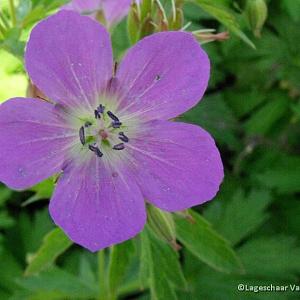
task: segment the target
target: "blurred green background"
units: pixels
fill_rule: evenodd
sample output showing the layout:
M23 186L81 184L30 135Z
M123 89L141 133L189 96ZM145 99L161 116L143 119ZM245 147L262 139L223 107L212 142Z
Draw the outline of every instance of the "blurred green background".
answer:
M215 200L196 209L210 222L215 230L229 242L236 252L244 267L242 274L221 272L199 260L184 247L180 252L180 261L187 283L187 290L176 290L177 299L209 300L260 299L300 299L300 292L263 293L237 292L238 283L253 285L277 284L282 285L299 284L300 262L300 204L300 35L300 0L268 0L268 18L262 29L261 37L255 37L250 29L245 9L246 1L221 0L217 1L199 1L198 4L217 6L235 16L239 26L255 45L255 50L231 31L231 38L223 42L213 42L203 45L211 60L212 74L208 91L199 105L181 117L184 121L197 124L208 130L216 139L225 167L225 179L220 192ZM43 237L55 227L48 215L47 206L53 187L53 180L48 180L29 191L15 192L0 185L0 299L24 300L67 299L95 299L97 294L97 256L75 245L64 245L68 249L58 257L55 264L51 263L41 272L24 275L26 267L43 242ZM18 32L15 41L16 32L10 32L9 39L0 41L0 103L13 96L25 96L28 80L23 68L22 58L18 51L26 40L31 28L36 21L53 12L64 1L19 1L27 11L27 23L22 32ZM143 285L139 276L139 258L137 249L122 254L129 261L118 289L121 299L150 299L147 284ZM214 28L218 31L227 31L226 21L219 22L222 18L209 14L199 5L189 3L184 6L185 20L193 22L189 29ZM126 20L113 31L113 41L116 57L120 57L129 44L126 34ZM1 1L1 14L9 16L8 1Z

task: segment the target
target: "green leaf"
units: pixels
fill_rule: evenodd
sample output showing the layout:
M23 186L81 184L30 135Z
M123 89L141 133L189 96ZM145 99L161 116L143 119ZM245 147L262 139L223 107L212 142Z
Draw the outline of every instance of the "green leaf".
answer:
M225 199L221 197L220 201L213 202L209 208L205 211L205 215L209 216L209 220L213 223L217 231L229 240L234 245L238 243L243 239L247 237L262 225L267 219L269 215L264 211L271 201L270 192L263 190L252 190L248 196L243 190L239 189L233 195L231 199ZM223 201L228 200L230 201Z
M30 291L30 299L46 299L50 300L57 299L95 299L97 295L97 289L92 289L82 281L75 276L58 268L53 268L53 269L45 271L36 276L28 277L18 280L17 283L24 289Z
M183 121L193 123L199 125L210 132L214 137L218 143L222 144L226 144L230 149L236 149L240 147L240 142L237 138L237 132L238 124L236 119L233 113L224 100L222 94L216 94L207 96L195 107L186 113L182 117Z
M4 203L5 205L6 201L8 201L12 194L12 191L9 189L3 186L0 186L0 207L4 206Z
M15 217L16 225L8 229L6 233L6 237L9 242L7 245L12 253L22 261L27 254L36 252L39 248L45 235L51 230L53 229L53 223L50 218L49 213L47 208L41 210L40 209L34 212L30 209L30 215L23 210L20 215Z
M289 15L290 16L292 17L295 22L300 21L300 2L296 0L283 0L279 2L283 9L284 8Z
M54 182L53 178L50 178L38 184L31 188L31 191L35 192L35 194L24 202L23 201L22 206L26 206L27 205L35 202L41 200L46 199L50 199L52 195L54 188Z
M97 285L98 284L96 276L96 274L93 269L91 264L95 265L97 264L92 261L90 261L86 255L80 255L79 260L79 276L77 276L83 280L81 281L83 281L91 287L93 287Z
M238 118L239 117L243 117L252 112L255 108L263 103L266 99L265 91L263 90L259 93L256 87L251 90L242 90L232 89L226 90L224 94L226 102L232 109Z
M251 47L255 50L255 46L249 38L242 32L234 14L226 7L225 7L216 1L214 0L193 0L193 2L197 4L206 12L214 17L220 22L224 25L232 32L240 38Z
M113 48L114 56L117 61L120 61L123 54L130 46L129 38L128 37L127 24L126 20L124 20L118 24L114 29L112 33L112 44Z
M132 257L135 251L133 241L129 240L121 244L115 245L111 247L110 259L109 264L109 274L108 272L109 280L109 289L111 294L115 296L120 285L124 279L129 265Z
M145 254L144 258L147 263L147 269L149 273L149 281L152 299L158 300L171 299L177 299L175 288L182 289L186 289L186 282L183 275L179 261L179 257L177 252L171 248L169 244L163 242L155 237L147 227L142 234L142 248Z
M280 93L272 93L268 95L270 101L269 101L265 105L252 115L250 119L245 123L245 128L248 134L265 134L269 132L277 121L285 115L288 109L289 100L284 94Z
M17 260L12 254L9 250L4 249L0 251L0 270L1 268L0 277L0 289L2 288L9 291L14 291L17 286L15 281L17 280L15 279L22 276L22 267Z
M22 21L22 26L23 28L27 28L34 23L40 20L45 17L46 13L44 7L40 5L37 6L32 8L32 10L30 10L26 16L25 15Z
M180 299L190 299L220 300L220 299L237 300L297 300L297 293L288 291L283 293L281 292L262 292L258 293L242 291L242 292L237 289L238 285L242 284L250 286L267 285L284 285L297 283L290 280L288 282L283 280L273 278L244 275L234 275L217 272L201 264L190 256L185 255L186 268L185 273L190 276L188 278L191 288L191 292L186 295L181 295Z
M286 279L290 280L295 279L300 267L300 249L297 245L295 238L281 235L271 237L265 236L251 240L242 246L238 251L238 253L244 265L248 275L261 276Z
M190 213L194 220L194 223L187 219L179 216L175 216L176 229L177 237L181 243L199 259L213 268L219 271L229 273L233 272L238 273L243 272L243 268L239 259L227 241L214 231L210 224L202 217L198 214L190 210Z
M256 182L258 181L261 185L271 188L275 189L278 193L282 194L295 193L300 191L300 158L297 156L288 155L283 152L277 153L273 153L270 151L267 153L270 155L261 155L261 158L256 160L257 166L253 170L253 181ZM264 165L259 166L259 162Z
M58 228L56 228L46 235L43 241L42 245L38 251L30 260L30 262L25 271L25 275L32 275L40 272L51 265L59 255L66 251L72 244L68 237L64 234L62 230Z
M20 41L21 31L19 28L13 28L9 30L8 30L5 36L5 39L1 42L0 43L0 48L2 48L12 54L16 57L22 61L23 59L25 44L23 41Z
M14 225L15 224L15 220L9 215L7 211L0 211L0 228L8 228Z
M16 14L18 22L19 23L21 23L27 14L29 14L32 8L32 4L31 0L22 0L21 2L20 0L18 7L17 5Z

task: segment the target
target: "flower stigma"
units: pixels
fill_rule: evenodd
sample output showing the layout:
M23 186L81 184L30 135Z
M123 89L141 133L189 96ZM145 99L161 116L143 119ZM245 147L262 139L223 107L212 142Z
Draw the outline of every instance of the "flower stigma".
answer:
M91 117L82 124L79 129L79 137L80 143L90 151L94 153L97 157L101 158L105 153L104 149L109 149L113 150L118 151L124 150L126 148L125 144L129 142L129 138L124 131L125 127L117 115L110 110L107 110L103 103L94 109L94 116Z

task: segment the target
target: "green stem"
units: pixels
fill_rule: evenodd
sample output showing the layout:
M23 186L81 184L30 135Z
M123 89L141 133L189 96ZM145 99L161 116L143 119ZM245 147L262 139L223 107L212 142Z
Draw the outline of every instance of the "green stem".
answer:
M0 24L0 33L1 37L3 37L4 39L6 32L6 31L4 27Z
M110 250L108 269L108 288L109 300L117 300L116 292L112 286L111 287L110 276L112 268L112 263L114 247L116 246L111 246L109 250Z
M99 292L99 296L98 300L107 300L107 286L106 277L105 258L105 254L104 250L98 252L98 276Z
M6 16L4 16L4 15L1 11L0 14L0 18L2 22L3 26L5 29L6 30L8 30L10 27L9 23Z
M16 18L16 14L14 2L13 0L9 0L10 9L11 15L13 26L16 26L17 22Z

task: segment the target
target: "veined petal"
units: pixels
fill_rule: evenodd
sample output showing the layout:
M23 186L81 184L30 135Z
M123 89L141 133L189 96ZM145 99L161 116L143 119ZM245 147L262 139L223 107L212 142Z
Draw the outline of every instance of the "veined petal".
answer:
M210 65L209 60L206 54L191 34L182 32L161 32L145 38L139 42L134 47L130 49L121 63L116 76L120 86L121 101L120 105L120 109L123 114L128 114L132 116L141 116L144 120L159 119L169 119L175 117L193 107L202 97L206 89L208 82L210 70Z
M72 164L64 170L63 174L60 178L52 200L50 202L50 213L55 223L62 228L73 241L87 248L92 251L96 251L114 244L119 243L133 237L142 230L146 220L146 216L144 202L142 195L134 180L125 169L121 171L113 171L104 166L103 161L95 156L86 164L77 165Z
M71 11L63 10L41 22L32 30L25 55L26 68L34 84L47 96L52 100L73 108L83 107L92 112L98 95L105 87L112 75L113 63L112 52L109 35L103 26L89 18L80 15Z
M162 209L169 211L176 211L186 209L193 206L201 204L211 199L216 195L223 178L223 167L219 152L212 137L204 130L197 126L181 123L165 121L152 121L147 124L139 137L135 139L131 139L127 146L131 154L132 164L131 163L132 174L134 174L145 198L150 202Z
M13 189L24 189L32 186L56 173L61 171L67 150L71 148L74 141L78 140L78 133L65 125L64 121L52 104L37 99L23 98L16 98L7 101L0 106L0 180Z

